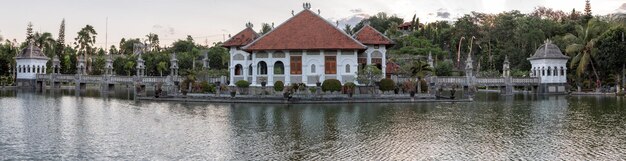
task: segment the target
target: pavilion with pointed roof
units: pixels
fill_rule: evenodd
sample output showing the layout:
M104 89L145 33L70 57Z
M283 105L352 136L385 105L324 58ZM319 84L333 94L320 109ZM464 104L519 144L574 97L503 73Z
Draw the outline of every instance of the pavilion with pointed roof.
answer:
M536 77L541 78L540 82L542 85L541 91L545 93L562 93L567 92L566 88L567 82L567 62L569 57L563 54L559 48L549 40L546 40L544 44L537 49L535 53L530 57L526 59L530 61L532 67L530 73L532 77Z
M310 9L310 4L304 3L303 10L260 37L252 28L252 24L248 23L245 29L232 37L222 45L230 49L230 86L241 79L251 82L251 86L260 86L263 82L272 87L276 81L281 81L286 84L297 83L304 83L313 87L317 82L322 82L327 79L337 79L343 83L350 82L356 82L356 74L359 67L368 64L373 64L381 69L385 69L385 62L386 48L394 43L371 26L366 26L354 35L350 35L341 30L334 24L328 21Z
M49 58L45 56L41 49L36 46L31 42L26 48L22 49L20 53L15 57L16 61L17 70L16 71L16 81L18 86L27 87L35 87L34 83L37 74L46 74L46 63L48 62Z

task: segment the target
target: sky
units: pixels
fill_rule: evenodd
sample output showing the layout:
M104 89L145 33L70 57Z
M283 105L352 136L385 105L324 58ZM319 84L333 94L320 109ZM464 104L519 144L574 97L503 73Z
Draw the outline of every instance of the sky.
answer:
M50 32L57 39L61 20L66 19L65 43L73 43L77 32L87 24L94 26L97 33L97 40L95 45L101 47L114 45L118 46L121 38L138 38L145 39L147 34L154 33L159 35L161 46L168 45L179 39L184 39L190 34L198 44L210 45L214 42L227 40L229 34L233 35L244 29L247 22L253 23L256 31L260 29L261 23L273 23L277 26L292 16L291 11L301 12L303 2L309 2L313 11L320 10L321 16L333 22L339 21L340 25L357 23L361 19L380 12L384 12L401 17L408 21L416 13L422 22L432 22L438 20L451 20L473 11L488 13L499 13L505 11L518 10L524 13L531 12L537 5L570 12L574 7L578 12L584 9L585 0L311 0L307 1L303 0L0 0L0 37L20 42L24 40L28 22L33 22L35 32ZM619 7L626 4L626 0L591 0L592 14L597 15L603 15L616 12Z

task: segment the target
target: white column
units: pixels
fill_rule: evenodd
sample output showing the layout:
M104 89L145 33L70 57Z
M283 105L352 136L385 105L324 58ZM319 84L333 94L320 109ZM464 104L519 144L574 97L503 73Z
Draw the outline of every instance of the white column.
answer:
M258 73L257 75L258 69L258 68L256 64L253 64L252 67L252 85L256 85L257 84L256 80L257 80Z
M231 58L229 69L230 73L229 72L230 77L230 81L229 86L234 86L234 82L235 78L234 80L235 72L235 67L232 65L234 64L232 59ZM232 56L230 57L232 58Z
M371 56L372 50L366 50L367 60L366 65L371 65L372 63L371 59L373 58ZM369 46L368 47L369 49Z
M321 74L317 74L320 75L319 80L321 82L323 82L325 79L326 81L325 65L326 62L324 53L320 53L321 57L321 62L319 66L320 67L316 66L316 73L320 73Z
M385 49L385 50L381 50L382 56L381 61L382 65L381 63L382 70L381 68L383 74L383 78L387 77L386 76L386 48L385 46L381 45L382 46L378 48L381 49Z
M305 50L302 51L301 64L302 62L301 67L302 72L301 73L301 77L302 83L307 84L308 84L308 77L307 77L310 72L311 71L306 69L310 68L310 64L308 64L306 60L307 60L308 56L307 51ZM323 53L320 53L320 55L323 55Z
M290 81L291 76L290 63L291 59L290 56L290 52L288 51L286 51L285 54L286 61L282 62L284 63L284 70L285 68L284 75L284 81L285 79L284 85L286 86L290 85L291 82Z
M335 56L336 64L336 79L340 81L342 84L344 83L341 76L345 74L342 73L345 73L345 64L342 64L341 61L342 61L341 50L337 50L337 55Z
M269 63L268 65L267 63L267 71L268 69L267 79L266 81L268 86L273 86L274 82L274 65L273 63Z

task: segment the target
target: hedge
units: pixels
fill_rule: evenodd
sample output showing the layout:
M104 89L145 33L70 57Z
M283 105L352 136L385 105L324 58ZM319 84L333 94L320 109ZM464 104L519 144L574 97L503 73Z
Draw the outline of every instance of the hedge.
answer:
M281 81L276 81L274 84L273 88L275 89L273 90L280 92L278 91L283 91L284 87L284 83Z
M387 79L383 79L380 81L380 85L379 89L384 92L387 91L391 91L395 89L395 83L392 79L386 78Z
M235 83L236 86L241 88L245 88L249 87L250 83L248 81L244 80L240 80Z
M342 86L340 81L336 79L326 79L328 80L324 80L322 84L322 91L326 92L328 91L332 92L336 92L341 90Z

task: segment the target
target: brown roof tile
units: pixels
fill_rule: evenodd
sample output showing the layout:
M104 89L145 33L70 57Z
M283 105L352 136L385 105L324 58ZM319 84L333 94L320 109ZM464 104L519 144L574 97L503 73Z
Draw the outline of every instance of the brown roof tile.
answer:
M368 25L366 25L360 30L356 33L355 34L355 38L359 41L364 44L373 45L390 45L394 44L392 40L391 40L381 33L372 27Z
M263 36L244 47L244 50L250 51L267 50L311 50L315 49L319 50L326 49L356 49L360 50L365 49L365 46L330 23L318 15L309 10L304 10L291 18L279 26Z
M247 28L243 30L228 40L224 42L222 46L226 47L237 46L244 46L248 44L258 38L260 35L258 34L252 29L248 27Z

